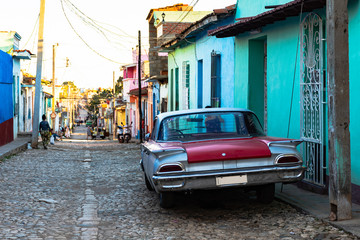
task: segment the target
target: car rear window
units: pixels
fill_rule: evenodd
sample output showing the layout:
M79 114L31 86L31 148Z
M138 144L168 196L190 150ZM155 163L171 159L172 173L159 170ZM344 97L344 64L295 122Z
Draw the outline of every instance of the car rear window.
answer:
M264 135L262 128L257 118L252 112L212 112L210 113L202 113L182 115L165 118L160 125L158 136L158 140L163 141L190 141L214 139L227 138L235 138L259 136Z

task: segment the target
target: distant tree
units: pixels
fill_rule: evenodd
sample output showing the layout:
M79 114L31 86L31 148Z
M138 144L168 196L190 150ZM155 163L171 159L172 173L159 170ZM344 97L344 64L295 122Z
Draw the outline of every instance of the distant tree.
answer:
M96 94L93 95L88 103L85 107L90 115L94 117L99 113L99 105L104 102L109 101L113 98L113 94L111 90L99 88Z
M116 97L120 92L121 94L123 87L123 77L120 76L117 80L116 84L115 85L115 93Z
M79 91L79 90L75 84L71 81L67 81L69 82L63 82L62 87L61 85L60 99L67 99L72 97L73 95L78 93Z

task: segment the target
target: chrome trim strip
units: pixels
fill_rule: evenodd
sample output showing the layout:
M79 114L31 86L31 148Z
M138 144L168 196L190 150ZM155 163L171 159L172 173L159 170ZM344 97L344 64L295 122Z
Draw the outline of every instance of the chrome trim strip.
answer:
M161 188L164 189L171 189L178 188L182 188L185 184L183 181L181 184L173 185L162 185Z
M155 181L175 179L194 178L204 177L221 176L227 175L246 174L251 173L270 172L274 172L289 171L300 170L303 172L306 168L302 166L275 166L277 167L271 166L273 167L269 167L258 169L243 169L230 171L218 172L207 172L188 174L174 175L160 176L156 175L151 178Z

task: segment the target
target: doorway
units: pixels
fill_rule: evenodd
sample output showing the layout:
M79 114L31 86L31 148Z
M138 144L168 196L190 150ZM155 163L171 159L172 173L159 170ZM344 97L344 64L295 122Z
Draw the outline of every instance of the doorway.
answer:
M249 76L248 99L248 108L254 112L258 116L259 120L263 127L265 132L267 132L267 42L266 37L262 37L264 38L249 40Z

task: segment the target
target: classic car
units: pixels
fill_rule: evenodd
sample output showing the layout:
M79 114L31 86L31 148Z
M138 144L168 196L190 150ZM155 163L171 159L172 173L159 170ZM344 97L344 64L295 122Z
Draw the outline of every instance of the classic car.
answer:
M302 158L296 147L303 141L265 136L261 125L256 115L251 110L232 108L203 108L205 109L187 110L162 113L156 117L152 134L145 137L145 142L141 146L141 157L140 166L144 173L146 187L159 193L160 206L164 208L172 207L176 203L175 192L234 187L254 188L258 201L265 203L269 203L273 200L275 191L275 183L287 183L299 181L303 178L304 168Z

